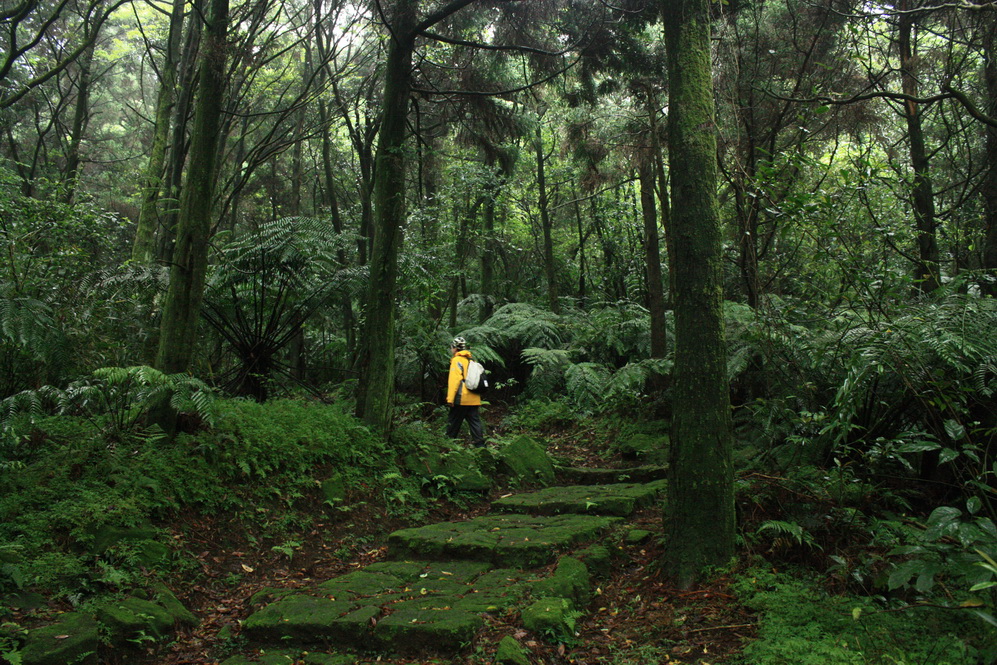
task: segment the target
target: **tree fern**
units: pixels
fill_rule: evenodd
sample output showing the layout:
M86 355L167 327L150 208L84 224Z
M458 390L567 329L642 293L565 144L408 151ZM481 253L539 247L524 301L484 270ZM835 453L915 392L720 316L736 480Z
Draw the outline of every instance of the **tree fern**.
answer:
M611 374L606 367L596 363L584 362L569 365L565 371L567 393L570 399L582 409L586 411L595 411L604 398Z
M144 422L150 410L167 398L177 411L194 415L206 422L212 421L213 394L204 383L185 374L168 375L148 366L100 368L87 377L72 382L64 389L47 386L19 393L0 402L0 428L8 431L16 426L18 416L37 417L46 413L79 416L97 425L111 440L130 436L148 436L150 431Z
M563 325L557 316L549 312L524 303L511 303L500 308L486 321L486 325L500 331L509 340L516 343L520 348L537 347L551 349L559 347L562 342L562 329Z

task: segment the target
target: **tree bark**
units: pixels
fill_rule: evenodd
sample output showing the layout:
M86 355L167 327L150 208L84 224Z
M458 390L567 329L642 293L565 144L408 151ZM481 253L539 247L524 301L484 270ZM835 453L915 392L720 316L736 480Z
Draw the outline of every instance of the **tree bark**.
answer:
M155 240L158 214L157 205L161 191L170 133L170 122L176 98L176 85L183 25L185 0L174 0L171 13L167 45L157 98L152 140L149 149L149 159L142 180L143 186L142 199L132 252L132 258L136 263L149 264L155 259Z
M726 564L734 552L735 524L732 462L732 429L726 369L721 258L721 232L717 198L717 164L713 88L711 70L709 7L707 0L663 0L663 7L669 76L669 155L672 166L671 246L675 275L675 316L676 326L672 444L669 477L669 500L665 517L666 546L663 565L681 586L690 586L705 567Z
M65 196L67 203L72 203L74 199L78 181L83 138L89 121L90 111L90 97L92 82L92 71L94 52L96 45L95 37L88 37L89 45L83 52L77 62L79 66L77 82L77 95L65 173L66 192Z
M982 186L985 215L985 232L982 263L986 278L983 282L983 291L993 297L997 297L997 128L986 126L986 157L987 167ZM988 30L984 44L985 65L984 74L987 94L988 114L993 118L997 112L997 20L991 16L988 23Z
M559 315L560 309L556 267L554 259L552 232L552 223L550 218L545 166L546 158L542 133L542 126L538 123L535 140L535 148L537 160L537 172L538 204L543 236L543 250L545 270L548 286L548 307L554 313Z
M167 374L188 371L197 339L196 333L204 289L219 137L219 129L225 85L226 36L228 21L229 0L212 0L210 18L205 26L199 66L198 96L191 139L190 162L181 201L176 244L173 251L169 286L164 304L156 366Z
M390 425L395 363L395 288L397 277L397 261L403 238L403 229L406 218L404 145L411 84L416 0L398 0L395 4L390 42L385 69L381 122L375 166L373 249L370 259L370 284L368 292L363 356L365 360L361 368L361 391L358 401L359 416L377 432L386 433Z
M919 105L910 99L904 102L904 116L907 124L910 159L913 172L912 204L918 253L918 259L914 267L915 288L922 293L931 293L940 286L939 259L936 231L937 225L929 160L926 148ZM901 65L900 70L903 93L912 97L918 97L917 79L911 70L914 61L913 44L914 14L908 12L900 16L898 43ZM907 0L903 0L900 4L903 10L911 9Z
M640 198L643 217L645 261L648 299L647 303L650 317L651 358L664 358L667 353L667 342L665 318L665 302L658 232L658 216L655 203L655 187L656 181L653 162L649 159L640 164L639 170Z

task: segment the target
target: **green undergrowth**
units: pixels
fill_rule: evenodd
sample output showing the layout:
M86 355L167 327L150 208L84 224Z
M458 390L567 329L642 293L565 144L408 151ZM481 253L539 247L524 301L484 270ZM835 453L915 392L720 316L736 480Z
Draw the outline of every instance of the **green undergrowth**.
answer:
M63 415L14 423L10 440L17 442L2 449L5 467L0 468L0 594L35 592L81 604L96 596L119 592L141 583L147 571L174 571L183 566L182 555L175 550L168 528L180 514L211 515L232 514L245 521L262 521L246 528L275 538L312 520L317 504L330 511L340 509L349 489L375 483L395 469L394 456L387 454L386 446L340 407L284 399L264 404L238 400L218 400L211 427L170 440L163 437L125 436L112 441L102 434L100 421ZM324 495L322 484L332 478L341 489L338 502Z
M741 603L758 614L758 638L746 644L738 662L747 665L914 665L930 663L934 665L972 665L992 661L992 642L965 610L945 608L926 603L917 605L901 604L878 598L831 594L825 589L820 581L805 571L774 572L771 568L751 568L740 576L734 588Z

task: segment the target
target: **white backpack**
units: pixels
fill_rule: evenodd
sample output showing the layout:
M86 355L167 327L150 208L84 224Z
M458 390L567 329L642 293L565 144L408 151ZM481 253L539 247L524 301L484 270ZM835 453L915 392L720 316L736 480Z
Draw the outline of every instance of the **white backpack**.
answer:
M487 372L481 363L473 360L469 360L464 379L465 387L470 391L479 394L486 392L488 388Z

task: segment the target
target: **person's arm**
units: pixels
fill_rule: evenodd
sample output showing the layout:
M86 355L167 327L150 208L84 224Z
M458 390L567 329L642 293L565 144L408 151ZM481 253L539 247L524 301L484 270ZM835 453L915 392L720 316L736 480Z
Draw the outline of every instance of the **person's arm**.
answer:
M455 357L451 360L448 380L447 403L452 406L454 403L459 385L463 377L459 359Z

